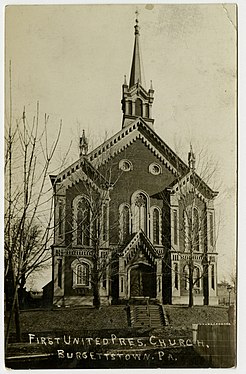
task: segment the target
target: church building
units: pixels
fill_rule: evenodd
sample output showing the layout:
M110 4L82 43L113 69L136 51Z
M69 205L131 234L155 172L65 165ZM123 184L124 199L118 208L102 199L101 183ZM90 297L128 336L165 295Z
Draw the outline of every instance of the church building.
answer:
M54 242L52 248L53 261L52 268L53 304L58 306L81 305L95 305L95 300L103 305L147 301L163 304L188 304L191 299L194 305L217 305L217 263L214 200L218 193L210 188L197 174L195 154L190 144L187 163L180 159L177 155L156 133L152 113L154 98L154 91L151 83L149 89L144 86L140 50L140 34L138 20L136 20L134 48L129 83L125 78L122 88L122 98L121 103L123 114L122 123L116 134L88 153L88 142L84 130L80 140L80 147L78 160L57 175L50 176L53 189L55 205L54 226Z

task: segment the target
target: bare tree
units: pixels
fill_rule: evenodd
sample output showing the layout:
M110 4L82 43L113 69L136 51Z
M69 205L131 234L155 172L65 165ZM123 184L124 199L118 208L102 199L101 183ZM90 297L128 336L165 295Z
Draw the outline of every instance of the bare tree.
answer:
M24 107L22 115L13 122L12 113L11 72L11 63L9 71L10 77L10 95L9 114L6 118L5 143L5 236L4 244L5 248L5 279L9 279L11 284L11 306L7 321L6 340L7 346L13 313L15 313L15 323L17 340L21 341L21 329L19 315L18 289L31 273L42 266L50 256L50 241L52 233L53 207L53 201L51 189L47 184L48 175L50 171L50 165L59 141L62 123L60 123L57 135L50 144L47 127L49 118L45 113L43 126L40 122L39 102L35 113L30 124Z

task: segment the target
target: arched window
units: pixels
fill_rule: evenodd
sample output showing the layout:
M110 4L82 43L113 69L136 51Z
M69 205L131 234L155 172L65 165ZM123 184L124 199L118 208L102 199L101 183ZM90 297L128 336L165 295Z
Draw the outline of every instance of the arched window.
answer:
M210 233L210 244L213 248L214 242L214 228L213 213L209 213L209 217Z
M138 193L135 198L134 203L135 207L134 211L135 226L136 232L140 230L144 231L146 235L147 233L147 200L146 196L142 193Z
M138 116L142 117L142 103L141 99L138 98L135 103L135 115Z
M63 238L62 237L64 233L64 225L63 208L63 203L64 202L60 201L58 203L58 232L59 238Z
M199 235L199 214L197 209L195 207L193 210L193 227L194 233L193 238L194 242L193 243L193 247L195 251L199 251L200 250Z
M147 104L145 104L145 117L148 118L149 118L149 105Z
M174 281L175 285L175 289L179 290L178 289L178 279L179 281L178 276L178 265L176 262L174 265L174 273L175 271L174 277L175 283Z
M189 270L188 265L185 265L184 269L183 270L184 285L186 291L187 290L189 289Z
M103 241L106 241L107 240L108 228L107 230L108 226L108 220L107 207L108 206L104 205L102 207L102 237Z
M174 239L174 244L177 245L178 239L178 215L177 210L174 210L173 213L173 223Z
M83 197L78 201L77 206L77 223L76 221L77 229L77 244L80 245L87 245L87 247L90 243L90 208L88 200Z
M81 263L83 264L78 264L76 268L76 283L77 285L88 286L89 284L89 265L85 263Z
M197 267L195 267L194 270L193 277L194 287L199 288L200 288L201 284L201 281L200 277L201 277L200 273L200 269Z
M120 231L121 241L123 242L129 237L130 231L130 210L128 205L123 204L123 205L120 206Z
M91 267L88 261L83 259L77 259L72 262L71 266L73 273L73 286L74 288L79 287L91 287L90 282L90 269Z
M186 210L184 210L183 215L183 226L184 242L184 250L187 251L188 251L189 247L189 226L187 214Z
M215 287L215 268L213 263L211 266L211 287L214 291Z
M128 106L129 110L129 115L132 115L132 101L130 101L128 102L129 108Z
M152 216L153 234L153 244L160 244L160 214L159 209L155 208L153 210Z

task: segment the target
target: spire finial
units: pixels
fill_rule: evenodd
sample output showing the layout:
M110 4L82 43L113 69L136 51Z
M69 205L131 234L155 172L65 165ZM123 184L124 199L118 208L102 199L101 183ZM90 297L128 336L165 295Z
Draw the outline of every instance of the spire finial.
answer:
M195 154L194 154L191 142L190 143L190 150L188 154L188 161L189 167L193 172L195 169L195 160L196 162Z
M127 85L126 75L124 75L124 85Z
M83 128L82 135L80 138L80 147L79 145L80 151L80 157L87 155L88 149L88 141L85 135L85 131Z
M139 13L138 9L137 7L135 13L136 17L135 21L136 23L134 27L135 29L135 35L139 35L139 24L138 26L139 19L138 21Z

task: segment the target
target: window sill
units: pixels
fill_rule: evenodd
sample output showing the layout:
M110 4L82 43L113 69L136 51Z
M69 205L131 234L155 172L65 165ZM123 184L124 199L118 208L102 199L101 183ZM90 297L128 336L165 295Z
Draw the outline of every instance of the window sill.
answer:
M91 287L92 286L82 285L73 285L73 287L71 288L76 289L90 289Z

